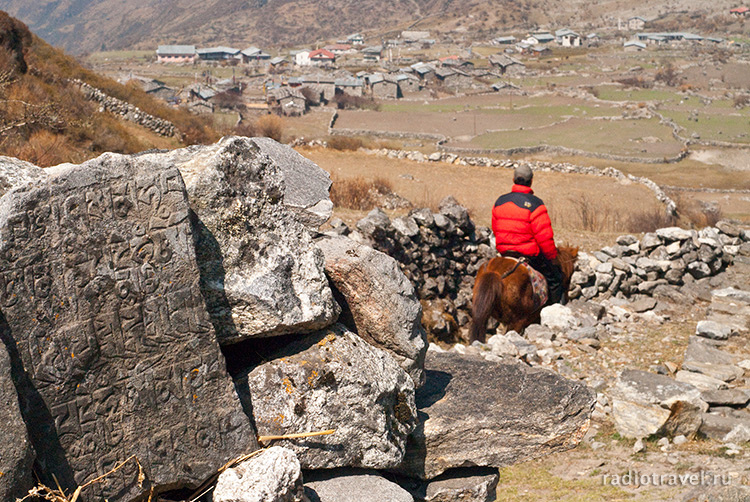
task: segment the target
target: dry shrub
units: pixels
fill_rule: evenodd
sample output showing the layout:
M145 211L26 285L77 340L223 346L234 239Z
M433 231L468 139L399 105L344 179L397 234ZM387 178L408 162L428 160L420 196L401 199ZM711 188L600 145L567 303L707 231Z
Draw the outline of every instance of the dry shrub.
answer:
M692 199L687 199L681 196L676 203L679 210L679 215L683 225L697 228L701 228L714 225L724 217L720 207L715 203L709 203Z
M627 231L637 233L653 232L657 229L676 225L676 218L667 214L665 210L655 209L656 210L646 211L629 215Z
M28 140L8 149L7 154L32 163L41 167L46 167L56 165L70 160L75 151L66 136L61 135L45 130L40 130L31 134Z
M619 83L628 87L642 88L647 89L653 87L653 82L646 79L640 76L635 77L628 77L616 80Z
M344 136L332 136L327 140L327 144L329 148L336 150L345 151L353 151L357 150L363 146L363 140L359 138L348 137Z
M338 109L365 109L377 111L380 109L380 105L376 103L373 99L360 96L355 96L347 94L338 94L332 99Z
M282 118L276 115L266 115L259 118L255 122L255 131L257 135L270 138L280 142L282 139L284 126Z
M367 210L372 209L377 205L378 195L386 195L392 193L392 186L390 182L382 178L377 178L373 180L368 180L361 177L356 177L343 180L335 180L331 187L330 198L334 205L341 208L360 210Z
M680 77L674 65L670 62L659 69L656 73L654 77L656 81L662 82L668 86L674 87L680 83Z
M744 94L739 94L734 97L733 103L735 108L743 108L749 105L750 105L750 95Z
M584 193L575 198L569 197L573 210L572 214L573 222L567 223L577 229L596 232L605 231L618 231L619 221L611 207L601 203L596 203Z

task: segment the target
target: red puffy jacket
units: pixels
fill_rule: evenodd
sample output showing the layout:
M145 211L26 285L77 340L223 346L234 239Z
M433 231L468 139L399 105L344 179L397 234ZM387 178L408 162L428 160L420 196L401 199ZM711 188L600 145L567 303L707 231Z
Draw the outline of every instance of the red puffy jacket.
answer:
M547 259L552 260L558 255L550 219L546 208L542 200L533 195L533 190L529 187L517 184L512 187L511 193L503 195L498 198L492 211L492 228L496 238L496 247L499 253L514 251L526 256L536 256L542 253Z

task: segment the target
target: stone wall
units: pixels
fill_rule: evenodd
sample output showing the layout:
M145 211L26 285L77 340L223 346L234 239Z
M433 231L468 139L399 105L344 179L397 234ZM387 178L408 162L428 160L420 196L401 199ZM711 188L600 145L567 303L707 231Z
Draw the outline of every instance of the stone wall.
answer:
M128 120L146 128L162 136L168 137L179 136L179 132L171 122L154 116L142 111L141 109L131 104L108 95L96 88L80 80L76 80L72 81L78 86L85 97L100 104L102 109L114 114L119 115Z
M426 208L412 210L407 216L391 219L380 209L373 210L351 230L340 221L333 221L334 231L370 245L396 259L407 277L412 281L425 310L424 324L434 338L451 340L468 328L474 276L482 263L496 255L493 236L490 228L474 226L466 210L450 197L441 202L437 214ZM590 254L580 252L568 297L590 299L611 296L632 298L637 295L668 294L697 279L715 275L726 267L738 253L750 257L750 231L726 222L719 222L716 227L708 227L699 231L674 227L660 229L641 238L631 235L619 236L616 244Z

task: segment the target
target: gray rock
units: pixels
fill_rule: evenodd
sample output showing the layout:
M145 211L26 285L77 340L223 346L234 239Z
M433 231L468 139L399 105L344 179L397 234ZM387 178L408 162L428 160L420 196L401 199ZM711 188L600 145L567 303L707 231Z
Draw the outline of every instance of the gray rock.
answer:
M745 406L750 400L750 389L727 389L723 390L715 390L703 391L701 394L701 398L710 405L715 406Z
M531 343L523 337L514 331L510 331L505 334L505 338L513 344L517 349L520 355L521 356L527 358L527 360L536 356L537 352L536 346Z
M727 388L727 384L722 380L717 379L704 374L681 370L677 372L675 377L678 382L688 383L701 391L724 389Z
M694 435L700 425L700 415L709 407L701 400L700 391L691 385L673 380L667 377L638 370L625 370L621 374L611 394L613 416L617 432L626 437L639 438L662 432L672 435L682 434L688 437Z
M451 195L441 200L439 204L439 213L446 217L465 233L469 233L474 230L474 226L469 216L468 210L459 204Z
M21 413L17 391L11 376L13 372L10 358L4 344L0 342L0 435L4 438L0 445L0 500L12 501L24 496L33 485L32 466L35 456ZM0 331L0 341L7 343L11 340L5 340Z
M213 492L213 502L305 502L302 473L299 461L293 451L279 446L274 446L227 470L220 474Z
M616 240L616 244L623 246L628 246L637 243L638 241L637 237L633 235L628 234L626 235L618 236Z
M395 483L386 479L376 471L352 469L335 469L324 471L313 471L306 474L305 493L311 502L413 502L413 497L409 492Z
M695 328L695 334L704 338L709 338L713 340L727 340L732 333L732 328L725 326L714 321L702 320L704 321L698 321L698 324Z
M338 311L323 270L323 255L315 246L306 227L296 219L306 202L316 200L322 188L312 188L310 194L297 187L297 193L290 195L295 203L296 212L286 205L284 169L289 169L294 180L293 185L299 187L306 168L310 169L311 187L323 182L320 172L305 161L283 167L263 153L275 148L267 141L258 142L247 138L229 137L211 146L196 146L166 153L148 154L137 157L138 161L177 166L185 179L192 210L197 216L193 218L203 293L221 344L234 343L250 337L310 332L325 327L335 321Z
M723 220L716 223L716 228L723 233L731 237L739 237L741 234L741 229L735 225L727 221Z
M541 324L554 331L562 332L567 331L577 326L578 323L571 309L564 305L558 304L554 304L541 309Z
M314 163L288 146L266 137L258 137L251 140L259 147L261 152L269 157L279 168L282 174L284 186L283 203L295 213L297 220L312 228L316 228L326 222L332 214L333 205L329 197L330 188L332 183L329 174Z
M653 233L646 233L643 237L640 242L640 247L645 250L649 250L658 246L662 244L662 240L658 236L657 234Z
M742 378L744 371L742 368L734 365L725 365L704 363L693 361L687 361L682 364L682 369L692 372L699 373L724 382L731 382Z
M750 291L746 291L730 287L730 288L719 289L711 292L712 296L731 299L745 303L750 305Z
M583 437L588 427L595 400L595 393L580 383L569 381L547 370L529 368L520 364L491 363L479 358L450 353L429 353L426 360L427 382L418 392L417 398L421 422L417 429L409 438L406 459L396 470L401 474L422 479L431 479L450 468L472 466L501 467L574 447Z
M491 349L492 354L500 357L507 356L515 357L521 355L517 346L513 343L504 335L500 334L496 334L489 338L486 343Z
M644 297L646 298L641 298L635 301L630 304L630 308L635 312L639 313L648 311L653 310L656 306L657 302L652 298Z
M43 482L70 490L109 470L118 461L136 455L148 475L141 488L137 482L137 467L131 462L119 475L87 488L87 498L125 500L166 489L197 486L227 461L257 448L255 433L236 396L201 296L186 189L178 170L148 155L130 156L107 154L80 165L57 168L45 179L11 190L0 201L0 302L5 320L0 326L0 335L8 346L17 346L15 383Z
M590 326L582 328L566 333L565 335L569 340L578 341L585 339L598 339L598 332L596 326Z
M413 479L411 486L399 481L413 496L415 500L422 502L490 502L496 500L496 490L499 478L497 469L487 468L458 468L449 471L428 482L419 482Z
M710 276L711 274L711 270L709 266L705 263L701 261L695 261L688 264L688 271L694 278L698 279Z
M702 424L700 428L700 432L709 438L718 441L728 441L750 432L750 418L743 419L732 416L726 416L718 414L713 413L703 413L702 418ZM750 440L749 435L744 441Z
M330 468L346 466L376 468L389 468L401 463L405 450L406 436L415 428L414 383L386 351L375 348L341 326L307 336L288 344L280 351L269 356L270 360L256 367L245 376L241 375L237 378L238 391L246 406L251 407L259 435L279 435L336 429L334 434L301 440L278 442L296 452L304 469Z
M427 345L426 334L421 324L422 308L412 285L403 273L394 259L369 247L358 244L348 238L325 238L316 242L324 254L326 274L338 293L347 318L351 316L352 322L350 328L371 344L387 350L413 379L417 387L424 382L423 367Z
M10 157L0 156L0 197L13 188L34 181L44 179L48 177L48 171L32 164L18 159Z
M669 242L674 241L681 241L689 239L693 236L693 232L689 230L684 229L677 227L669 227L665 228L661 228L656 230L656 235L665 241Z
M392 220L392 224L395 229L402 234L407 237L412 238L419 234L419 228L416 222L413 217L408 216L403 217L399 217Z
M685 364L692 362L731 366L735 365L738 360L736 356L711 346L702 338L695 336L690 336L684 359Z

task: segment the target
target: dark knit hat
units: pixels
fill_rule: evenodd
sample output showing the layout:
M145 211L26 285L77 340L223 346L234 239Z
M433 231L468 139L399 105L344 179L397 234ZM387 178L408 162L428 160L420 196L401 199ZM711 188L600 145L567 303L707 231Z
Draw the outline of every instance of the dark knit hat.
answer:
M533 173L531 169L527 165L523 164L516 167L514 171L514 177L513 179L514 183L519 184L529 185L533 178Z

